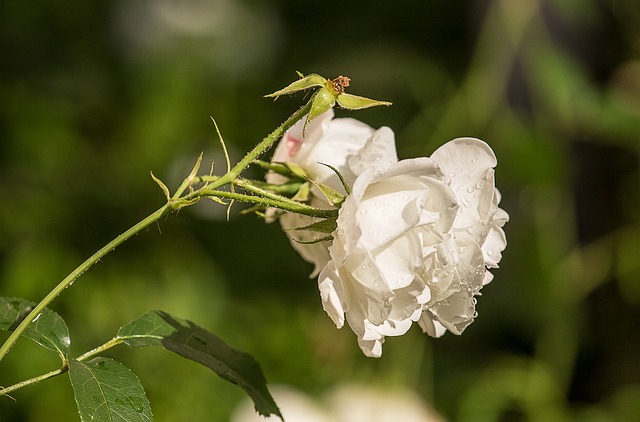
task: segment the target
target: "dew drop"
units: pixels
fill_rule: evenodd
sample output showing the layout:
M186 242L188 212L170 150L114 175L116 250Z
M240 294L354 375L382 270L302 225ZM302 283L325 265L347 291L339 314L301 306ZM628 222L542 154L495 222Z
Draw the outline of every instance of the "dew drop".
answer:
M40 313L31 321L34 322L35 322L41 317L42 313Z
M476 163L477 159L476 161L476 158L474 158L470 161L472 161L472 163Z
M494 254L493 250L488 250L487 253L490 257L491 256Z
M467 188L467 192L470 193L472 193L475 189L475 188L471 186Z

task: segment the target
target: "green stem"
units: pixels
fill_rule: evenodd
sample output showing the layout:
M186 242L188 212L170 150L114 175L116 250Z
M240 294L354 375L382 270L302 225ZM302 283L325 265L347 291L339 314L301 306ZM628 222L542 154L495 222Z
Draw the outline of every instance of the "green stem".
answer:
M282 209L291 212L318 218L333 218L337 217L338 209L323 209L317 208L291 200L283 197L284 200L266 198L254 195L241 194L236 192L223 191L206 189L198 191L201 196L210 196L222 198L226 198L254 204Z
M84 262L74 270L41 300L10 335L0 349L0 362L24 331L43 310L64 290L69 286L86 271L103 257L125 241L165 215L173 211L176 207L175 201L190 184L194 177L200 162L199 158L190 177L180 186L173 200L118 236ZM232 183L251 162L267 151L287 130L308 113L311 107L311 102L308 102L265 138L240 161L224 175L198 190L187 195L179 201L184 206L189 205L189 201L204 196L212 196L227 197L233 199L232 195L239 195L236 199L244 198L249 199L249 195L242 195L229 192L213 191L213 189ZM301 211L293 211L302 213L318 210L301 204ZM264 205L271 206L278 206L275 201L266 200ZM255 202L253 199L248 202Z
M126 231L118 236L90 257L74 270L41 300L10 335L0 349L0 360L2 360L20 336L33 321L60 293L68 287L86 271L98 261L125 241L141 231L165 215L172 211L172 207L167 204L136 224Z
M305 104L305 105L295 112L284 122L268 135L240 161L224 175L204 187L204 189L214 189L232 182L236 179L245 168L249 166L252 162L263 154L279 139L284 135L284 133L309 112L311 108L311 100Z
M243 189L256 194L263 198L272 199L277 201L295 206L297 205L301 205L301 203L292 199L262 188L245 179L239 178L234 181L234 185L243 188Z
M64 366L60 368L30 379L26 380L20 382L4 388L0 388L0 396L7 395L12 392L19 389L36 383L62 374L68 372L68 366Z
M0 388L0 396L6 395L21 388L28 386L65 373L69 370L68 362L60 368L38 376L20 382L4 388ZM92 357L120 344L124 341L118 338L113 338L107 342L85 353L76 359L76 361L85 361Z
M123 343L122 339L116 337L101 345L87 352L75 359L77 361L84 361L109 349Z

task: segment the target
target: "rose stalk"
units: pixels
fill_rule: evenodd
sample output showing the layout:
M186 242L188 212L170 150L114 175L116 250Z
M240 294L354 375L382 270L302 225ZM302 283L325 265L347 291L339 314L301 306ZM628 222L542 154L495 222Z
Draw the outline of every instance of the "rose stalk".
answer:
M322 218L335 217L336 210L320 209L263 189L239 177L243 171L269 149L290 128L305 115L307 123L316 115L326 111L337 103L346 108L357 109L381 105L389 105L389 103L346 94L343 89L349 85L349 79L341 76L332 81L315 74L307 76L299 74L300 79L282 90L267 96L274 97L306 89L318 87L311 99L251 150L234 167L230 166L224 143L222 143L227 161L227 172L221 176L197 176L201 157L197 161L191 173L181 184L172 196L166 186L152 174L153 179L159 184L167 199L167 203L118 236L82 263L57 285L38 303L31 310L12 331L0 349L1 361L22 334L55 299L62 292L69 287L86 271L115 248L164 216L180 209L194 204L202 198L208 198L224 204L221 198L251 203L259 207L272 207L293 213ZM234 185L242 188L249 193L235 192ZM62 368L68 367L68 361L62 356ZM230 191L219 189L228 185L232 186Z

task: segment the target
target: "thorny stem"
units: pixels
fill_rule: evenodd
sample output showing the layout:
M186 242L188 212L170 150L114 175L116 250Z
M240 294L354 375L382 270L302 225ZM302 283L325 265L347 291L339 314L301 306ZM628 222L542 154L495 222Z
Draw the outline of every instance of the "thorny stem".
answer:
M223 176L205 186L203 189L215 189L219 187L233 182L240 174L247 167L256 159L268 150L287 130L308 113L311 107L311 101L306 104L291 115L288 119L275 129L272 133L267 136L241 160Z
M4 388L0 388L0 396L5 396L16 390L36 383L62 374L68 372L68 366L63 366L63 367L35 377L20 382Z
M232 183L246 167L268 150L287 130L308 113L312 104L308 103L295 112L284 122L268 135L241 160L224 175L210 182L201 188L181 198L172 197L167 204L148 216L114 239L86 260L74 270L41 300L10 335L0 349L0 360L2 360L26 329L47 306L63 291L70 286L86 271L106 255L127 240L164 216L178 209L195 202L201 196L214 196L232 198L235 194L237 199L244 198L254 202L250 196L215 190L220 187ZM188 186L188 182L182 184L176 193L180 196ZM301 204L302 213L317 209ZM283 204L266 200L265 205L276 206ZM36 382L43 380L36 377Z
M4 357L20 336L25 330L50 303L64 290L70 286L87 270L115 248L159 219L172 211L172 207L169 203L162 207L139 222L123 233L118 236L91 256L75 269L42 299L23 320L18 326L10 335L0 349L0 361Z
M336 218L338 210L334 209L320 209L301 203L283 198L283 200L277 199L266 198L255 195L242 194L234 192L215 190L204 190L199 191L201 196L212 196L220 198L227 198L269 207L274 207L295 213L305 215L321 218Z

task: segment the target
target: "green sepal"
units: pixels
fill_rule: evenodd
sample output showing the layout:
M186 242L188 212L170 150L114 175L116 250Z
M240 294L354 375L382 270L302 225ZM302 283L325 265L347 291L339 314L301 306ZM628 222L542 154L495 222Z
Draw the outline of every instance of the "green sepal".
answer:
M293 228L286 230L289 231L303 231L303 230L316 232L321 233L329 234L333 233L337 226L337 218L330 218L326 219L323 219L306 226Z
M197 175L198 172L200 168L201 162L203 157L203 153L201 152L194 165L188 177L188 180L192 181Z
M253 214L254 213L260 217L265 219L264 209L266 208L263 206L257 205L242 210L238 213L241 215Z
M329 235L324 237L309 241L303 241L295 239L293 239L296 243L308 245L313 244L315 244L327 241L331 241L333 240L333 236Z
M217 197L213 196L207 196L206 198L215 202L221 205L222 205L226 206L230 204ZM190 205L192 204L187 204Z
M154 172L150 172L150 174L152 178L158 185L162 190L166 197L167 201L169 201L171 196L170 192L167 186L158 178L152 173Z
M291 174L300 178L307 180L308 176L305 170L300 166L299 165L292 162L288 162L284 164L291 172Z
M329 84L325 84L322 89L318 90L313 96L311 100L311 109L307 115L302 133L304 138L306 133L306 129L309 123L315 118L332 108L336 102L336 94Z
M322 86L326 83L326 79L316 74L312 74L305 76L298 72L300 79L292 83L286 87L271 94L265 95L265 97L273 97L277 98L282 95L292 94L296 92L304 90L317 86Z
M346 109L353 110L357 110L382 105L389 106L393 104L391 102L375 100L359 96L357 96L345 93L341 93L343 94L338 95L336 100L341 107Z
M342 204L346 199L345 195L342 194L331 187L325 184L309 179L308 180L312 183L318 188L329 203L329 204L333 206Z
M279 162L268 162L261 160L254 160L253 163L257 165L261 168L265 170L271 171L284 176L291 176L292 174L290 170L285 163Z
M290 199L292 199L299 202L306 202L309 200L310 192L310 186L308 182L300 185L297 191L293 197Z
M281 184L271 184L263 182L257 181L251 181L254 185L262 189L270 191L280 195L287 196L292 196L296 194L299 190L304 181L298 180L292 181L291 178L288 182Z
M351 194L351 189L349 185L347 183L343 176L339 171L338 169L328 164L320 162L317 163L324 166L325 166L329 168L336 174L340 181L347 194Z

